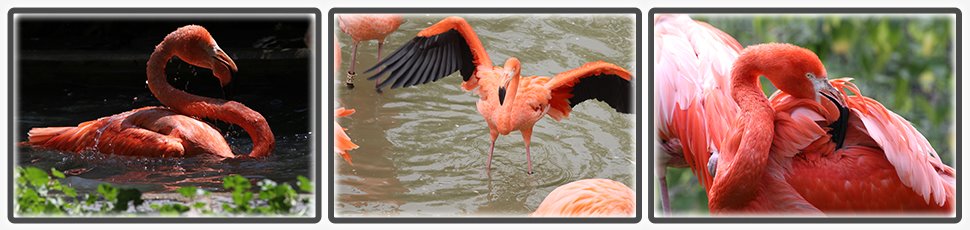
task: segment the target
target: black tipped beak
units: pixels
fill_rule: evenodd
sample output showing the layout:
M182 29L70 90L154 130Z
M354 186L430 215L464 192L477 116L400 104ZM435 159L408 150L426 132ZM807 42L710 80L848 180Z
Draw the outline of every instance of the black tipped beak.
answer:
M506 94L506 88L504 87L499 87L498 92L499 101L500 105L503 105L505 96Z

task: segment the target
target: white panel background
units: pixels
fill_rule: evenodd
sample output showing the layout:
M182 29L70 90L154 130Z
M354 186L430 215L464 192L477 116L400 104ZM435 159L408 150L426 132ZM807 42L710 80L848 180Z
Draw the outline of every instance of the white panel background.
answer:
M417 7L422 8L441 7L638 7L644 15L643 27L648 26L647 14L652 7L957 7L964 11L970 6L970 1L944 0L925 0L913 1L891 0L871 0L849 1L845 0L793 1L770 0L766 1L742 0L723 1L707 0L596 0L594 4L587 0L534 1L510 0L468 1L442 0L342 0L338 1L284 0L261 1L243 0L230 1L226 0L210 1L188 0L139 1L74 0L5 0L0 3L3 14L0 20L0 30L3 34L0 49L1 58L0 73L7 74L7 13L11 7L258 7L315 7L320 9L325 25L327 13L331 7ZM322 184L323 198L322 222L315 224L247 224L227 225L205 224L37 224L11 224L7 219L7 181L0 184L0 229L89 229L93 230L120 229L156 230L174 228L199 229L230 228L234 230L250 230L272 228L284 228L288 230L309 229L455 229L534 228L554 228L560 230L599 228L620 229L768 229L804 230L823 228L845 229L856 228L878 228L884 230L927 228L940 229L970 229L970 221L964 220L958 224L881 224L869 225L847 224L652 224L646 217L646 202L642 201L644 206L643 219L639 224L558 224L550 226L530 224L484 224L474 225L440 224L331 224L327 219L326 183ZM0 117L0 141L4 155L8 148L7 125L7 81L5 77L0 83ZM643 60L644 75L647 70L647 48L650 44L647 28L643 28ZM6 179L7 156L0 156L0 164L3 168L0 178ZM650 101L645 83L641 102ZM969 36L963 35L963 50L966 54ZM324 119L322 130L330 130L330 122ZM963 189L964 211L966 212L967 189ZM322 87L324 97L329 94L329 87ZM645 124L641 136L646 137L648 129ZM651 163L644 153L644 166ZM327 55L322 55L323 63L329 63ZM964 157L961 165L968 165L968 158ZM965 134L959 142L968 143ZM969 31L965 22L962 29L965 33ZM331 158L324 151L322 160ZM651 196L648 191L642 195L645 199ZM966 88L967 81L963 81L961 88ZM651 181L644 175L643 183ZM964 56L963 66L969 66ZM960 176L964 186L968 182ZM967 102L967 94L961 100ZM326 167L326 163L320 163L320 167ZM959 119L967 117L965 112ZM324 176L328 168L323 168ZM325 39L321 44L328 44Z

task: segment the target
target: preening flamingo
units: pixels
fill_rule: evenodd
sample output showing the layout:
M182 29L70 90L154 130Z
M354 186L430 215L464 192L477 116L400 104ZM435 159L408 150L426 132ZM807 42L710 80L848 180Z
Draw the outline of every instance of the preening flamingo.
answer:
M168 107L145 107L91 121L84 122L75 127L60 127L34 128L30 130L28 144L34 147L70 152L93 151L109 154L154 157L176 157L209 154L227 158L235 157L223 136L209 125L192 117L220 120L243 127L253 140L253 147L249 157L264 157L269 155L273 149L275 141L272 131L262 115L238 102L198 96L174 88L167 82L164 71L166 63L174 56L192 65L210 69L223 86L231 82L231 73L237 71L235 63L220 47L205 28L193 24L179 28L169 34L155 48L147 63L148 87L160 102Z
M635 192L630 188L619 182L607 179L586 179L575 181L558 187L551 192L542 202L537 209L531 216L536 217L630 217L635 215L636 207Z
M721 151L716 163L716 173L709 195L709 207L713 213L763 213L774 212L820 214L863 212L867 213L921 212L950 213L954 212L955 170L944 164L926 139L907 121L870 98L864 97L858 89L846 79L827 80L828 74L819 58L811 51L791 44L764 44L747 47L735 63L732 72L732 96L741 110L733 130L723 141ZM768 100L759 86L759 76L765 76L781 91Z
M666 167L690 167L695 175L708 175L707 164L712 152L719 150L720 142L730 129L732 119L737 116L737 104L730 98L730 70L743 47L729 35L706 23L692 20L688 15L663 14L655 16L654 27L654 62L656 86L655 100L658 110L657 130L662 152L656 155L656 165L660 188L661 203L664 211L670 214L670 207L666 179ZM710 189L711 177L697 176L704 189Z
M345 33L351 36L353 43L351 65L345 82L348 87L353 88L353 79L356 75L356 68L357 49L361 41L378 40L377 56L377 60L380 60L382 47L386 37L398 29L403 22L403 18L401 15L389 14L342 14L337 16L339 23L339 28Z
M554 78L537 76L520 77L520 61L513 57L507 59L504 67L494 66L472 27L461 17L448 17L418 33L416 37L366 71L384 68L368 79L373 80L389 73L388 77L377 84L378 89L388 86L392 88L412 86L431 82L459 71L463 78L462 89L470 91L476 89L480 99L477 103L478 110L485 119L490 131L491 143L486 169L490 170L491 157L497 137L517 130L521 132L525 143L528 162L528 174L532 173L531 155L529 148L533 125L546 114L558 121L568 116L573 106L588 99L602 100L619 112L632 113L632 75L626 70L616 65L600 61L587 63L578 68L557 74Z

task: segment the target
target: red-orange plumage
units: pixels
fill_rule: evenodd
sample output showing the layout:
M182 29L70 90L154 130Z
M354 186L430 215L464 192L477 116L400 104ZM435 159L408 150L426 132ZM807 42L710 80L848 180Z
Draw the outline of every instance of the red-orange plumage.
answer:
M558 187L549 194L544 199L536 210L530 216L537 217L631 217L636 215L636 199L635 192L630 188L619 182L607 179L585 179L583 180L575 181Z
M876 214L895 213L953 213L954 193L953 169L943 164L925 138L906 121L871 98L864 97L856 87L844 79L828 81L820 60L810 51L796 46L784 44L769 44L749 47L738 59L733 74L734 97L742 111L734 130L721 146L726 146L718 162L714 185L709 194L711 212L723 214L752 213L813 213L817 214L864 213ZM833 134L828 133L840 115L849 117L842 148L837 149ZM760 91L757 80L762 74L781 90L769 102ZM847 106L849 113L840 114L839 106ZM854 93L849 97L847 91Z
M413 40L370 69L375 69L384 65L391 64L370 79L376 79L385 73L392 73L383 83L390 84L394 87L424 84L459 71L464 78L462 89L475 92L481 97L476 106L484 118L490 130L491 144L486 168L490 168L491 156L496 138L500 135L507 135L514 131L521 131L525 143L528 162L528 171L532 173L531 158L529 147L533 125L546 114L558 120L567 116L573 104L586 99L601 99L588 91L612 92L617 91L630 92L632 76L628 71L616 65L599 61L588 63L580 67L560 74L553 78L537 76L524 77L520 75L520 61L514 57L506 60L504 66L493 66L492 62L470 24L461 17L448 17L419 32ZM603 88L583 90L575 90L580 82L595 79L605 79L616 80L611 78L622 79L614 85L625 88ZM629 103L632 98L616 98L607 102L622 104L616 101ZM427 59L439 60L443 63L422 65ZM573 96L579 92L590 98L577 99ZM393 74L407 71L421 74ZM597 84L609 85L598 81Z
M212 69L215 76L225 86L231 79L231 73L237 70L236 65L218 45L205 28L194 25L188 25L180 28L169 34L156 48L149 59L147 71L149 90L168 108L158 107L146 107L80 124L76 127L33 128L28 133L29 139L27 143L32 146L70 152L95 151L107 154L130 155L153 157L173 157L209 154L225 157L234 157L228 145L220 133L206 124L191 117L212 118L228 122L243 127L254 141L254 147L249 156L260 157L269 155L273 148L275 141L267 122L260 114L237 102L197 96L176 89L167 83L164 73L165 64L173 56L178 56L181 60L196 66Z
M348 151L358 148L359 146L352 142L352 141L345 131L346 129L341 126L336 122L336 118L349 116L355 112L355 109L350 109L338 108L334 111L335 115L333 124L334 134L334 151L340 155L346 162L352 164L351 156L349 155Z

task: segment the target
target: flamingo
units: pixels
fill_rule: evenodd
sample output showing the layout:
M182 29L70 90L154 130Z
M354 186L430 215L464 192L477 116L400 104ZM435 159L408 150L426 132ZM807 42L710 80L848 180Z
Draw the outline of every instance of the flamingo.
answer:
M150 56L147 66L148 88L165 107L145 107L82 123L74 127L57 127L33 128L28 132L30 146L68 152L95 151L108 154L154 157L185 157L199 155L212 155L224 158L235 157L222 135L209 125L192 117L220 120L243 127L253 140L253 148L248 157L265 157L271 153L275 142L271 129L262 115L238 102L198 96L177 89L168 84L164 71L166 63L174 56L192 65L210 69L223 87L231 81L231 73L237 71L237 67L231 58L223 51L205 28L197 25L187 25L179 28L167 35Z
M359 146L352 142L350 138L345 131L346 129L341 127L334 119L333 127L334 131L334 152L338 153L346 162L352 164L351 157L347 151L358 148ZM353 109L345 109L341 107L335 110L335 119L341 117L345 117L351 115L356 111Z
M351 66L345 83L349 88L354 88L353 79L356 75L356 65L357 49L361 41L378 40L377 59L380 60L382 47L386 37L398 29L403 22L403 16L394 14L340 14L338 18L340 30L351 36L353 43Z
M632 114L632 75L626 70L613 64L600 61L587 63L580 67L558 74L553 78L538 76L520 77L520 61L513 57L508 58L503 67L493 66L492 62L470 24L460 17L448 17L419 32L416 37L366 71L369 72L386 65L368 80L378 79L387 72L391 74L376 86L378 90L389 85L393 88L425 84L459 71L463 78L462 88L467 91L476 89L480 99L477 103L478 110L485 119L490 131L491 143L486 168L489 172L495 141L499 135L507 135L514 131L520 131L525 143L529 175L533 172L529 145L533 127L545 114L558 121L568 116L573 106L588 99L595 99L604 101L619 112Z
M671 213L666 180L666 167L690 167L704 189L709 190L712 178L701 176L708 174L707 164L712 153L719 149L720 142L730 129L731 119L737 116L737 105L730 97L730 70L743 47L729 35L706 23L693 20L687 15L673 14L656 15L654 26L655 77L657 84L655 100L658 108L658 135L662 152L657 155L658 176L662 209L666 213Z
M732 130L724 140L718 157L712 159L716 174L709 192L709 207L713 213L726 214L778 212L813 214L848 213L858 212L871 213L909 212L950 213L954 212L955 170L944 164L927 140L905 119L889 110L873 99L863 96L858 88L847 79L828 80L826 71L820 60L812 51L791 44L763 44L747 47L735 62L732 72L732 96L741 110ZM758 80L760 76L765 76L780 90L769 101L762 92Z
M535 217L626 217L634 216L636 208L635 192L630 188L619 182L607 179L584 179L560 186L553 190L541 203L535 212L529 215Z

